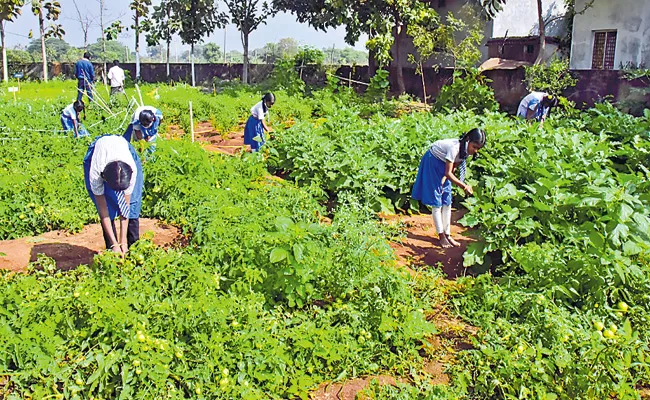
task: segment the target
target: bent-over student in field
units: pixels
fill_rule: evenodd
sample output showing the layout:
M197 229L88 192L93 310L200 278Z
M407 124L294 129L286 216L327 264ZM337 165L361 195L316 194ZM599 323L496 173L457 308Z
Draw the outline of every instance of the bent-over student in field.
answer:
M520 102L517 113L517 117L523 118L527 120L535 119L542 125L551 112L552 108L558 105L558 98L545 92L532 92L524 97Z
M474 193L472 187L464 182L467 157L476 154L486 144L486 136L483 130L475 128L466 133L459 139L445 139L436 141L426 152L422 158L419 167L416 180L412 192L412 198L420 201L433 208L432 214L435 227L442 247L447 248L461 245L451 237L451 225L452 183L463 189L468 196ZM458 170L458 176L454 173Z
M139 224L144 178L141 161L133 146L124 137L116 135L105 135L96 139L89 147L84 160L84 172L86 188L98 211L105 242L106 248L115 252L125 254L130 246L139 239ZM120 223L119 236L115 226L115 220L118 216Z
M82 100L78 100L69 105L62 111L61 116L61 123L64 131L68 132L73 131L75 139L76 138L88 136L90 135L81 122L81 112L85 112L85 106Z

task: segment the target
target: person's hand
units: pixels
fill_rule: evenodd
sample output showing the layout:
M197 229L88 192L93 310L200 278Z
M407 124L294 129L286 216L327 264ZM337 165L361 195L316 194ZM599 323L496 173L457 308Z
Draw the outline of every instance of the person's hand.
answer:
M471 185L467 185L467 183L463 188L463 189L467 195L473 195L473 189Z
M118 246L120 246L121 252L124 256L127 255L128 251L129 251L128 246L129 245L125 243Z

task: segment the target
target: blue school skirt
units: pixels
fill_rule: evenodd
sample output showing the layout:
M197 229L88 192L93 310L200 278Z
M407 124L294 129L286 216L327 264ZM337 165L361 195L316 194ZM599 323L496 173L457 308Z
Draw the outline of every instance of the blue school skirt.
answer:
M265 140L264 129L262 123L262 121L252 116L250 116L246 124L244 132L244 144L250 145L253 152L257 151L265 144ZM254 140L257 136L258 140Z
M436 158L428 149L421 160L418 171L416 180L412 190L412 198L434 208L445 206L450 206L452 203L452 184L450 180L446 179L443 185L442 181L445 176L445 162Z
M67 116L63 115L61 115L61 123L64 131L69 132L71 131L74 132L74 120L71 118ZM79 133L79 137L89 136L88 132L81 122L79 122L78 133Z
M128 219L136 219L140 217L144 180L142 165L139 157L133 146L129 142L129 148L135 162L137 171L136 183L130 199ZM104 194L107 204L109 216L112 220L121 215L119 205L117 193L104 182ZM84 158L84 177L86 188L97 209L97 204L96 199L91 189L89 179L89 174L92 158L97 140L108 135L104 135L95 139L89 147L87 153Z

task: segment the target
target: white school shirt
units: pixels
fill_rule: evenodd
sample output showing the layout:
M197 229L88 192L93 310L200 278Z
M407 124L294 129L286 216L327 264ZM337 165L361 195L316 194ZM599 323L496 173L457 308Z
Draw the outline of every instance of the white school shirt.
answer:
M457 164L461 162L460 155L460 140L452 138L453 139L445 139L434 142L430 149L433 156L442 161L448 161Z
M263 101L261 101L255 105L251 108L251 115L255 118L259 120L264 120L265 115Z
M151 106L141 106L136 109L133 115L132 120L133 125L135 130L141 130L142 128L141 124L139 121L139 117L141 112L145 110L148 110L152 112L156 118L160 117L156 115L156 111L158 111L155 107Z
M109 69L108 74L107 76L110 81L111 87L120 87L124 85L125 78L125 74L123 69L118 66L113 66L113 67Z
M74 108L74 103L73 103L64 108L63 112L62 110L62 115L66 117L70 118L74 120L78 120L78 116L76 111Z
M92 192L95 196L104 195L104 181L101 174L109 163L116 161L123 161L132 168L132 174L129 186L124 192L125 195L131 195L134 189L138 172L132 155L130 151L128 142L121 136L115 135L101 137L96 141L93 155L91 161L89 175L89 180Z
M527 118L529 109L532 111L536 111L544 97L548 95L547 93L543 92L532 92L523 98L520 103L518 109L517 116Z

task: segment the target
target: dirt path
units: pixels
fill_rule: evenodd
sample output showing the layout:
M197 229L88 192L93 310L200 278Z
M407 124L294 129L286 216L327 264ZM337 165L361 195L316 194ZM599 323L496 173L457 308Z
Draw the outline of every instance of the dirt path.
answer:
M452 214L452 235L462 246L446 249L440 247L433 223L432 216L428 214L384 216L384 220L390 223L402 223L407 231L407 236L400 242L390 243L397 257L398 264L415 270L420 268L441 266L443 270L450 280L465 275L467 270L463 267L463 256L468 244L474 241L470 236L463 236L467 229L455 223L463 216L463 212L455 210Z
M195 128L195 139L202 144L207 151L218 152L225 154L232 155L239 153L248 148L244 144L244 136L243 132L244 126L242 125L234 132L230 132L224 135L216 131L210 122L199 122ZM184 135L183 130L178 126L173 125L168 128L168 134L172 137L178 137Z
M86 225L81 232L74 235L64 231L52 231L36 237L30 237L12 240L0 241L0 269L8 269L14 271L23 271L30 262L36 261L39 254L43 254L56 260L57 266L63 270L68 270L83 264L90 264L97 253L105 249L101 228L99 224ZM140 231L142 237L146 232L153 231L153 242L157 245L163 247L169 247L181 239L179 228L162 224L156 220L148 219L140 219Z

